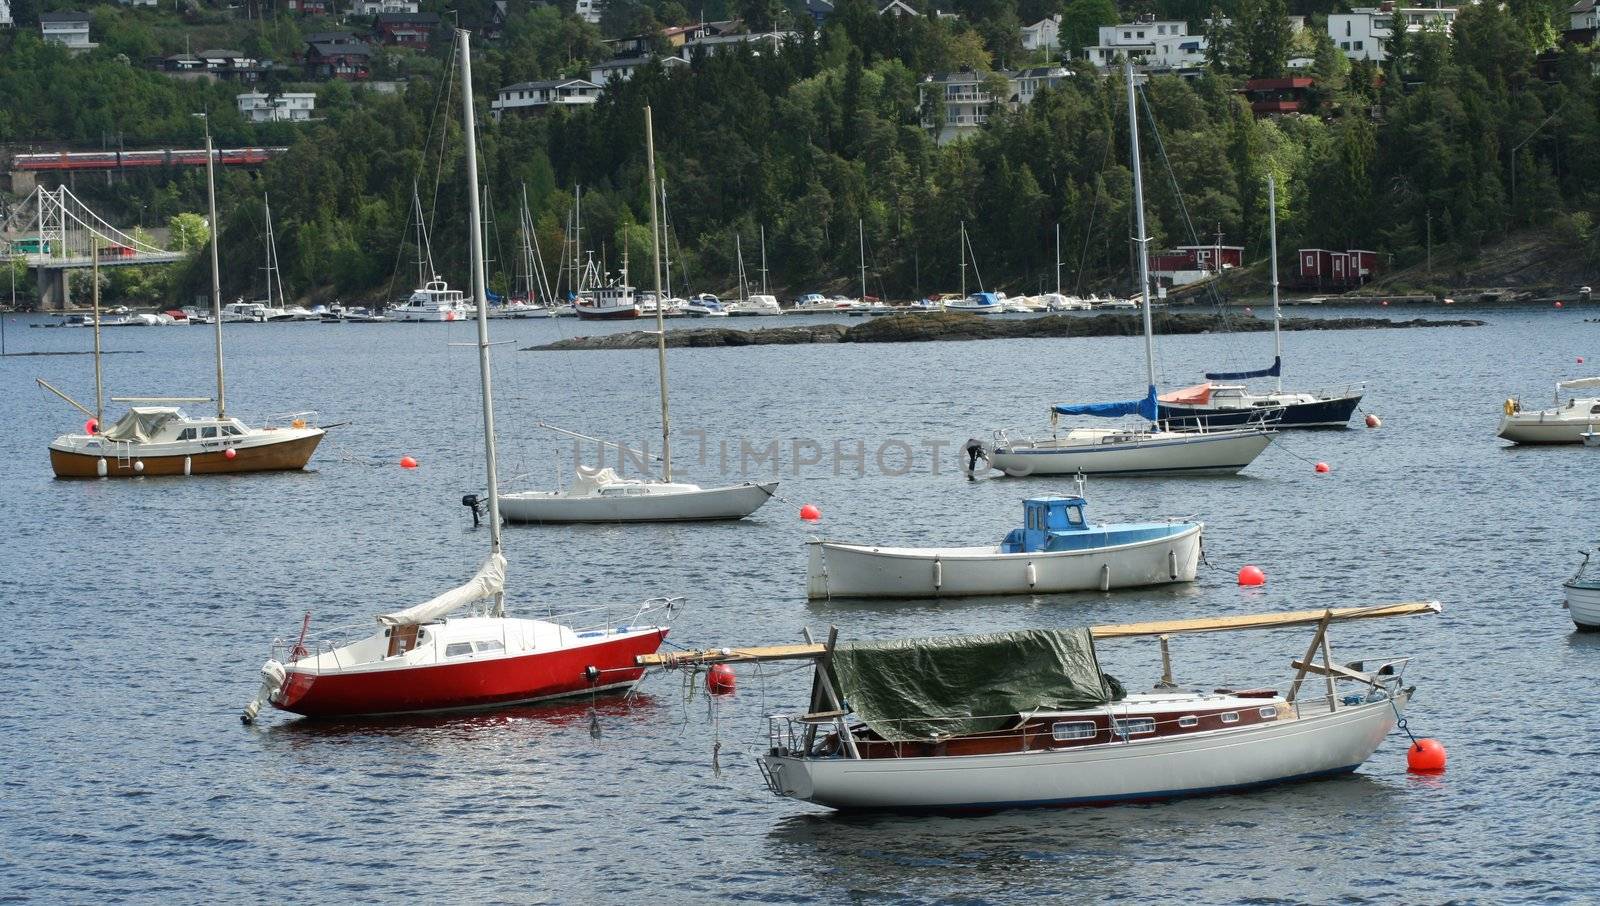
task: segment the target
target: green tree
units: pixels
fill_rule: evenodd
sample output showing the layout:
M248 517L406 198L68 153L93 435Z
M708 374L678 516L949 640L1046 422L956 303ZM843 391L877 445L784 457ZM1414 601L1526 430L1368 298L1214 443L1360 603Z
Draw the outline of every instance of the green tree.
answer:
M1100 27L1117 23L1119 16L1114 0L1070 0L1063 10L1060 31L1060 42L1063 50L1075 55L1082 53L1083 48L1098 45L1098 31Z
M169 234L168 248L174 251L188 251L203 248L209 240L210 233L205 216L197 213L180 213L171 217L168 222Z

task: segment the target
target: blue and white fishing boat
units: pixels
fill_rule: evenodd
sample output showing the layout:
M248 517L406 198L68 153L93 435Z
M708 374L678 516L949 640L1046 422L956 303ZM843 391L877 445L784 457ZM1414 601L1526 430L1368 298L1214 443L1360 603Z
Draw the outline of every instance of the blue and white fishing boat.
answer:
M990 466L1012 476L1076 474L1146 475L1180 473L1234 474L1250 464L1270 443L1276 433L1263 420L1231 429L1201 425L1194 431L1175 431L1160 426L1153 351L1148 241L1140 241L1140 295L1142 299L1147 391L1143 399L1120 402L1054 405L1050 433L1042 438L1012 439L1007 431L999 430L984 451ZM1131 64L1125 64L1137 235L1146 236L1135 92ZM1076 427L1060 432L1055 424L1059 415L1107 418L1141 416L1148 423L1130 427Z
M976 314L998 314L1005 310L997 294L990 292L974 292L962 299L952 300L945 303L945 310L955 312L964 312Z
M1080 495L1031 498L1024 501L1024 526L1011 530L997 546L926 548L888 547L821 541L809 542L807 597L939 597L1070 592L1136 587L1194 581L1200 553L1203 524L1192 520L1093 525L1085 519L1086 500Z
M1284 391L1282 380L1281 309L1278 292L1275 191L1275 179L1267 177L1269 219L1271 227L1271 276L1273 311L1274 361L1269 368L1250 371L1205 373L1206 383L1161 396L1158 402L1159 417L1175 427L1221 427L1243 425L1268 415L1277 427L1346 427L1363 396L1364 388L1359 386L1336 391ZM1275 390L1265 393L1253 393L1243 384L1218 384L1213 381L1239 381L1266 377L1277 378Z

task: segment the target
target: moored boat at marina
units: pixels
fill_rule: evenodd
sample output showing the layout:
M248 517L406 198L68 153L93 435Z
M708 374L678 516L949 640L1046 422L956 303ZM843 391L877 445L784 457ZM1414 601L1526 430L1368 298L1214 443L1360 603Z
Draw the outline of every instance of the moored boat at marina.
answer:
M811 700L805 712L770 717L768 743L759 765L771 793L840 810L957 812L1035 806L1099 805L1162 800L1241 790L1352 773L1368 760L1402 716L1415 691L1402 680L1408 657L1338 664L1332 658L1327 637L1330 625L1354 620L1440 612L1437 601L1391 605L1053 630L841 644L732 648L644 656L640 665L673 667L800 659L816 663ZM1168 635L1315 625L1317 631L1285 690L1255 685L1180 689L1171 666ZM1136 637L1160 638L1163 672L1150 691L1130 693L1100 669L1097 642Z
M415 291L402 303L386 312L390 320L408 322L452 322L471 318L475 312L474 306L466 300L464 293L460 290L450 288L445 280L436 275Z
M1600 433L1600 397L1570 395L1562 403L1562 394L1577 390L1600 388L1600 376L1557 382L1553 407L1540 410L1527 410L1519 398L1506 399L1497 435L1516 444L1583 444L1585 433Z
M973 595L1032 594L1114 589L1194 581L1199 560L1203 525L1197 522L1177 521L1119 524L1089 524L1084 517L1086 501L1080 496L1031 498L1024 501L1024 526L1011 531L1000 544L977 547L892 547L816 540L808 543L807 596L812 599L832 597L943 597Z
M240 717L246 724L255 720L263 704L310 717L348 717L477 709L630 688L644 675L634 662L639 655L655 651L667 635L667 627L641 622L648 614L672 607L668 600L645 601L624 620L601 619L588 629L553 621L508 617L505 605L506 560L502 552L485 272L477 173L477 159L468 33L456 30L458 58L461 71L468 194L470 201L470 246L483 417L489 521L489 556L471 581L420 604L377 617L381 629L354 642L306 643L307 614L299 641L279 651L262 666L262 688ZM457 611L483 601L481 613L463 617L451 616Z

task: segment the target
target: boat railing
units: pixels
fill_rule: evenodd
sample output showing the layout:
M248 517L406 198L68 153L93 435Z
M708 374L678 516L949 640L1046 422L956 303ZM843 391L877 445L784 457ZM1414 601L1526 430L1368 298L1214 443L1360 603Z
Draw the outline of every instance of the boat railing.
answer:
M315 410L304 410L290 413L277 413L264 416L262 423L262 428L276 428L285 427L304 428L314 424L319 413Z
M669 619L687 600L681 596L650 598L635 604L626 605L604 604L561 613L550 613L546 619L571 627L575 633L608 632L639 627L640 621L650 614L656 614ZM586 621L595 620L598 613L597 622L580 625L577 618Z

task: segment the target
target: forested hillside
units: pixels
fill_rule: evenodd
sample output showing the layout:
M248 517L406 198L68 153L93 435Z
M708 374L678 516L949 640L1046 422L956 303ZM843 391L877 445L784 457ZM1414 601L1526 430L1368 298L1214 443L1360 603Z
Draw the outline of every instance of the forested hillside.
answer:
M959 226L966 223L986 287L1031 292L1052 281L1059 223L1066 284L1088 291L1128 287L1131 194L1122 82L1077 62L1074 76L1012 112L998 112L975 138L940 147L924 127L919 85L928 73L1029 63L1014 40L1017 22L1058 11L1079 33L1118 15L1106 0L976 0L955 6L961 19L879 17L865 0L842 0L824 29L758 55L748 45L668 71L655 65L608 89L591 109L493 122L487 104L499 85L574 72L605 55L599 30L549 7L517 8L501 39L476 42L475 68L485 172L496 220L489 244L500 269L513 266L524 186L547 259L559 248L574 184L583 186L585 243L616 267L626 244L638 281L649 253L641 107L651 103L676 242L674 284L720 292L732 283L735 234L752 269L759 229L765 229L772 284L797 292L853 282L857 271L857 219L863 220L873 293L901 299L956 287ZM1592 254L1600 154L1593 56L1587 48L1557 44L1550 25L1560 6L1525 1L1464 7L1452 32L1430 31L1399 42L1386 69L1347 62L1318 27L1294 39L1241 25L1219 40L1211 71L1193 82L1162 75L1149 80L1146 148L1151 228L1158 245L1222 237L1265 255L1265 174L1277 175L1281 247L1373 248L1402 265L1419 259L1427 243L1469 253L1520 225L1546 225L1579 255ZM260 274L263 193L270 193L285 278L295 294L357 298L401 295L415 278L408 218L415 183L434 223L434 258L452 283L466 281L458 86L444 39L426 54L395 50L377 64L382 74L409 80L392 96L337 82L318 86L317 123L249 125L233 110L237 86L184 82L139 67L180 35L152 16L102 7L117 23L96 51L74 59L21 26L0 39L0 143L75 141L95 147L197 145L203 126L191 113L208 109L219 144L288 144L292 149L260 174L227 172L221 186L225 291L243 293ZM204 205L201 176L191 171L77 188L119 222L156 224ZM1272 71L1291 52L1313 57L1317 87L1314 114L1257 120L1237 90L1244 77ZM615 33L687 19L678 2L613 5L601 27ZM1163 11L1198 20L1231 11L1243 22L1282 16L1282 0L1237 0L1234 10L1202 10L1192 1ZM301 27L283 17L249 25L261 56L291 53ZM185 297L208 280L197 262L158 291ZM779 6L742 1L731 13L792 20ZM1552 51L1548 81L1533 76L1535 54Z

